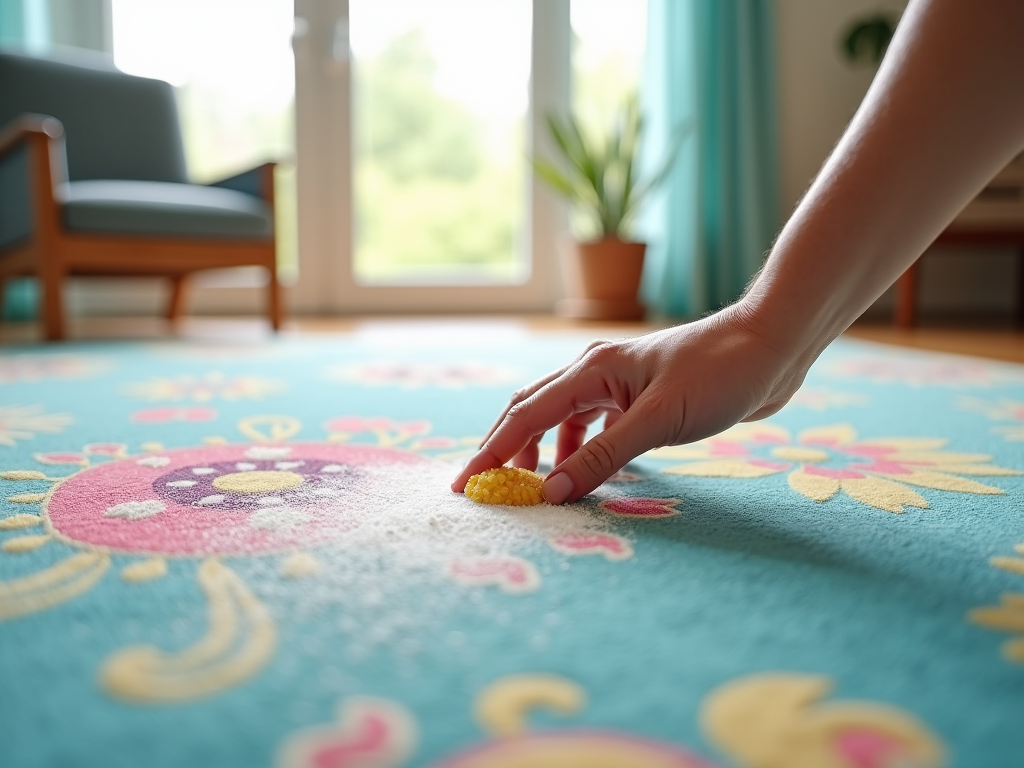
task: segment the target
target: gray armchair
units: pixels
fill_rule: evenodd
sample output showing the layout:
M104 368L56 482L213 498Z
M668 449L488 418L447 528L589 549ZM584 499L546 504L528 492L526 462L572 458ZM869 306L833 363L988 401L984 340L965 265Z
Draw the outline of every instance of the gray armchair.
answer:
M268 271L268 315L275 331L281 326L283 309L275 255L273 164L269 163L212 185L189 184L177 112L171 86L161 81L127 75L112 68L85 66L0 52L0 301L5 282L13 277L36 276L40 284L42 322L47 340L59 340L65 335L62 287L67 275L164 276L171 280L171 297L166 313L173 322L182 313L188 277L199 270L258 265Z

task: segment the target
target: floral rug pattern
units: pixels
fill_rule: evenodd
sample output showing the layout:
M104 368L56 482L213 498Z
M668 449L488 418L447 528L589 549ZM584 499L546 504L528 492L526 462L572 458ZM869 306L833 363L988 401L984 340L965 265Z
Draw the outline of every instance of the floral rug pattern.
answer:
M1024 456L1020 452L1024 367L844 342L827 351L792 404L768 421L742 425L697 444L652 450L575 505L508 510L480 507L445 488L507 395L506 390L557 366L586 346L584 337L524 334L502 348L503 358L457 357L454 344L275 341L213 356L180 343L21 349L0 359L0 717L0 765L127 765L234 764L297 766L811 766L859 768L1000 764L1024 761Z

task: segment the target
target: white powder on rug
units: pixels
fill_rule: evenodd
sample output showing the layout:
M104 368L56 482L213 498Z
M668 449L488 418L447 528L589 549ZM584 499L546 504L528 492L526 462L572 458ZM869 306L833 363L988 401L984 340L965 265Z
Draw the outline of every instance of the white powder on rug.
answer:
M311 502L322 512L337 510L339 521L358 520L358 524L330 544L309 550L323 566L314 574L295 582L278 577L261 580L261 593L276 582L298 612L324 621L326 610L336 614L337 627L348 637L347 654L358 660L377 647L388 646L409 657L418 653L454 610L473 605L478 616L500 624L511 620L507 602L530 598L503 594L496 587L458 584L445 574L451 562L513 555L537 563L542 559L540 593L547 589L543 578L570 567L567 556L553 552L548 541L569 534L608 532L615 526L614 518L597 510L594 502L555 506L510 507L478 504L448 489L460 466L434 461L417 464L359 467L357 477L339 478L338 484L315 487L289 500L292 505L259 510L259 524L264 527L279 513L281 525L301 525L302 516L294 513ZM450 632L443 640L456 647L463 645L466 639ZM549 611L546 626L556 624Z

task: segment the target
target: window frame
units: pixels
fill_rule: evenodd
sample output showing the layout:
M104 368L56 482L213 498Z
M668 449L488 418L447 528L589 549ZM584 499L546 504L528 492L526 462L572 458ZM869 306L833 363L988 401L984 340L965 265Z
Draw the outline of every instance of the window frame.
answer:
M352 96L348 0L295 0L296 144L298 185L299 277L291 293L291 306L299 312L387 313L422 313L549 312L562 291L558 244L568 230L567 206L530 173L526 187L528 279L521 284L429 285L361 285L353 278ZM550 110L564 110L570 102L571 50L570 0L532 0L532 38L528 143L531 151L552 152L543 117Z

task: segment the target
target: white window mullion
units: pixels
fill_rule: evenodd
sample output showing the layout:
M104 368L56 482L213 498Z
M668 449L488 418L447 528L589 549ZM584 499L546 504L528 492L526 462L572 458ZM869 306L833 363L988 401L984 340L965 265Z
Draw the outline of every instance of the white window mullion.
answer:
M299 180L300 275L291 303L298 311L336 310L341 312L548 311L559 294L558 241L568 226L564 204L532 178L526 186L530 275L526 283L515 285L439 286L359 286L353 276L352 203L352 73L347 58L348 0L296 0L296 16L300 19L296 44L296 107ZM564 110L569 102L570 62L570 31L569 0L533 0L529 128L529 145L548 151L544 116L548 110Z
M351 257L351 76L347 42L348 0L295 0L296 28L294 46L296 61L296 133L298 190L299 278L291 293L291 305L296 311L315 312L342 310L343 290Z

